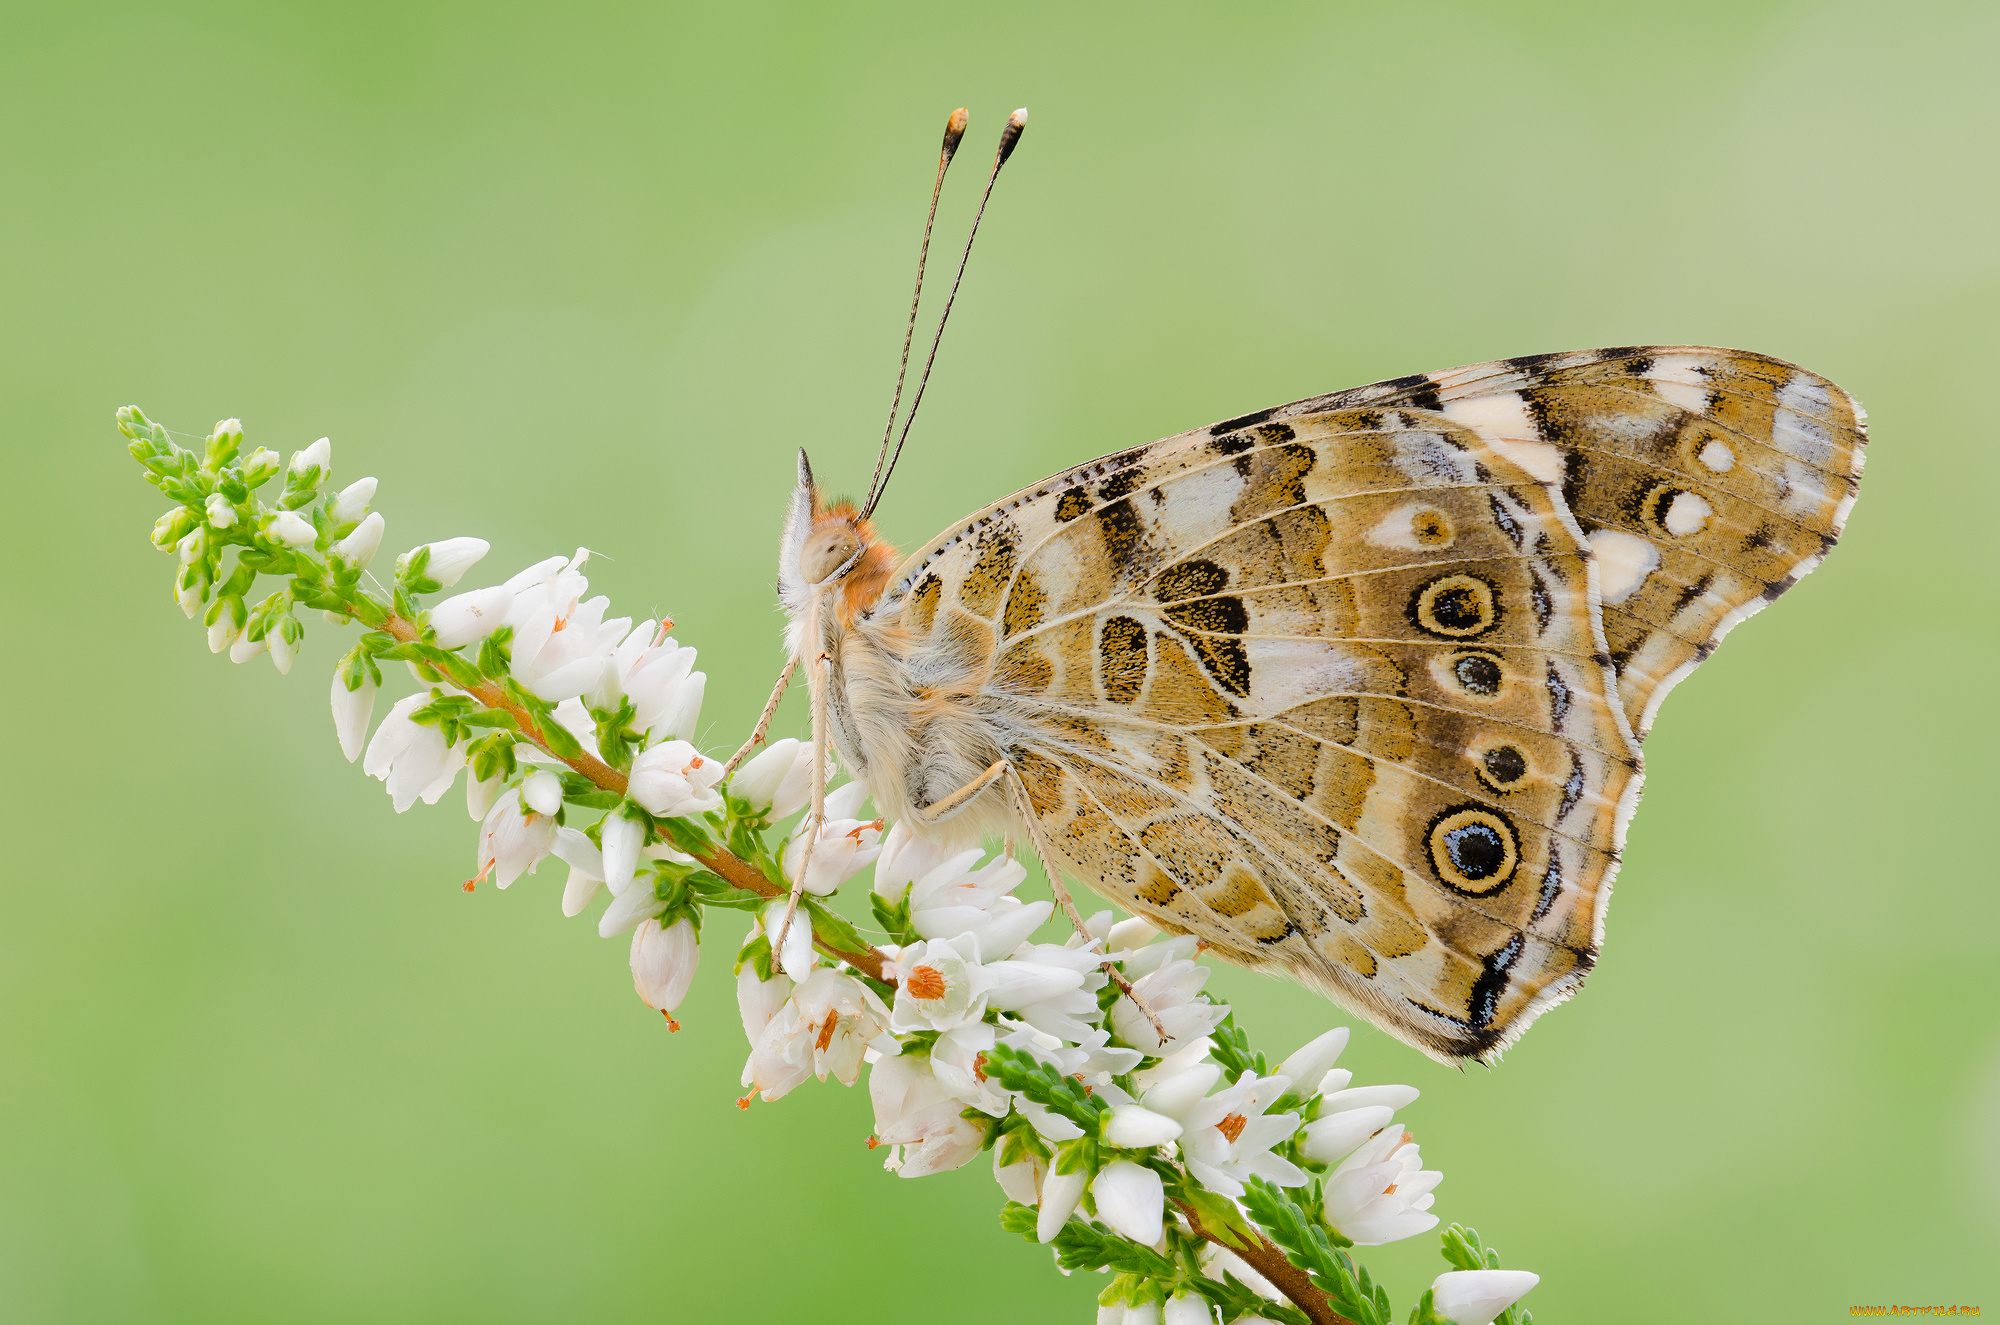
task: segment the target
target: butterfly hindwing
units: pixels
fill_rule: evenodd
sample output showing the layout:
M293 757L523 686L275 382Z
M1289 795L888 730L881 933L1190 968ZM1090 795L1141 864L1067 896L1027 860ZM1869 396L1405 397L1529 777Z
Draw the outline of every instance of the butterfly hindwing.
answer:
M942 653L992 646L979 701L1018 778L1038 842L1054 865L1170 928L1195 933L1243 964L1284 967L1428 1051L1447 1057L1490 1052L1572 985L1591 961L1638 769L1593 611L1591 557L1554 495L1478 435L1431 411L1361 409L1206 430L1088 465L998 505L907 565L882 606Z

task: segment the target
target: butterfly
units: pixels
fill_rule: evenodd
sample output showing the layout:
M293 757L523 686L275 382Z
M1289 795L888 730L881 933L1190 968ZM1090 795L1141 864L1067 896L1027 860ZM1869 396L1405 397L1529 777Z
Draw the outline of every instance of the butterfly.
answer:
M1853 506L1864 462L1865 413L1829 379L1765 355L1703 346L1647 346L1535 355L1396 379L1276 406L1087 462L974 513L905 558L879 538L870 519L894 459L861 505L827 499L802 451L781 545L779 587L793 660L810 680L815 743L833 747L883 812L923 836L970 844L990 834L1029 841L1060 891L1068 878L1239 965L1290 975L1439 1061L1494 1060L1542 1011L1573 993L1599 956L1609 895L1642 781L1641 743L1663 699L1737 623L1774 601L1825 557Z

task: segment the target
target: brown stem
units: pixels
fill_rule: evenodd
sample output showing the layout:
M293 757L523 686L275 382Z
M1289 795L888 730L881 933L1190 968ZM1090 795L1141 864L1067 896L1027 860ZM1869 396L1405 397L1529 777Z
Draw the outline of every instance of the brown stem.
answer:
M628 777L586 750L571 759L554 754L531 714L507 697L501 687L488 683L471 687L467 692L486 706L509 713L524 736L600 788L623 797L627 793ZM773 898L786 896L786 889L770 881L756 866L717 845L711 853L694 853L697 861L733 886ZM860 952L850 952L829 945L815 936L815 945L828 956L845 963L873 979L883 980L884 954L872 947ZM420 637L413 623L392 612L383 628L399 641L414 641Z
M1315 1287L1304 1270L1290 1261L1278 1247L1260 1233L1257 1246L1246 1249L1235 1245L1206 1229L1192 1207L1179 1201L1174 1202L1196 1235L1233 1253L1261 1275L1308 1315L1315 1325L1356 1325L1351 1319L1333 1310L1327 1294Z

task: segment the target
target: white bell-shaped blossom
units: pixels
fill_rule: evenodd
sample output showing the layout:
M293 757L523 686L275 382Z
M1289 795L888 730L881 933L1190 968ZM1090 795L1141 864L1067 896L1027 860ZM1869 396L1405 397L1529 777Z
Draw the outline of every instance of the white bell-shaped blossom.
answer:
M771 744L741 766L730 782L730 793L746 802L753 810L765 812L772 820L780 819L801 808L809 797L813 754L810 745L793 738L783 738Z
M615 896L621 894L631 885L647 830L637 821L628 818L614 810L601 821L599 836L604 881Z
M963 1105L939 1085L925 1059L913 1053L880 1057L870 1070L869 1092L875 1115L875 1135L881 1142L903 1149L888 1156L894 1170L906 1177L917 1177L963 1165L979 1150L985 1131L961 1118Z
M278 625L274 624L267 636L267 644L272 661L279 674L288 674L297 656L298 644L287 637Z
M722 808L721 795L713 789L722 771L722 762L704 758L692 745L678 739L645 750L635 759L629 777L628 796L655 816L669 817L698 815Z
M406 811L419 797L427 804L435 804L450 787L467 760L468 742L448 746L439 727L414 723L408 715L432 699L430 692L419 692L398 702L379 726L363 757L363 772L384 781L397 814Z
M1324 1089L1323 1082L1345 1048L1350 1038L1349 1028L1343 1026L1334 1028L1316 1037L1287 1057L1276 1069L1277 1073L1289 1077L1300 1095L1310 1095Z
M552 850L556 839L557 827L553 816L535 813L523 806L519 788L510 788L498 797L482 823L477 858L477 877L490 879L503 890L524 872L533 872Z
M212 654L219 654L229 649L240 637L242 630L231 611L224 609L207 629L207 642Z
M467 571L490 551L490 545L486 540L470 537L459 537L428 543L429 555L423 574L444 588L454 587Z
M329 513L335 526L358 522L362 519L376 493L378 481L375 477L365 477L350 484L341 490L329 507Z
M504 623L513 598L513 593L503 585L475 590L446 599L431 609L429 620L437 647L450 650L484 639Z
M1101 955L1093 951L1052 944L1033 944L1014 948L1013 959L988 968L1007 973L1003 980L997 980L988 1004L1043 1032L1080 1045L1107 1038L1096 1024L1101 1017L1096 997L1108 978L1101 973ZM1011 936L1000 932L1001 925L989 924L982 932L985 941L1002 941ZM1120 1051L1132 1060L1116 1072L1127 1070L1141 1057L1134 1051ZM1031 919L1033 915L1021 915L1020 921Z
M977 944L969 935L954 939L925 941L902 948L895 961L896 992L889 1029L901 1034L924 1030L947 1031L969 1021L979 1021L986 1009L993 976L979 963Z
M1205 1299L1196 1294L1184 1294L1169 1298L1161 1309L1161 1325L1214 1325L1217 1316Z
M1206 1036L1228 1015L1229 1006L1206 1001L1199 993L1211 973L1210 968L1190 960L1174 960L1133 981L1134 990L1166 1032L1164 1039L1155 1030L1152 1022L1129 997L1120 997L1109 1012L1112 1025L1121 1040L1152 1055L1164 1055L1190 1040Z
M268 651L268 639L262 638L253 641L245 635L237 638L229 647L229 657L232 663L242 664Z
M705 674L692 671L698 652L665 636L659 622L648 619L629 631L609 653L610 666L602 672L596 687L589 692L591 705L603 709L614 709L622 696L631 698L634 708L633 728L646 735L648 744L667 739L693 740L705 686Z
M332 552L353 568L364 568L371 563L382 542L385 530L385 520L379 512L370 512L348 535L333 545Z
M496 771L490 778L479 779L468 773L466 784L466 803L468 815L476 822L483 822L502 791L506 789L508 779L505 773Z
M630 963L636 991L643 1002L664 1013L671 1014L683 1000L699 965L699 949L693 924L684 917L663 928L657 919L647 918L635 932L630 951Z
M1090 1186L1099 1219L1116 1232L1145 1246L1153 1246L1163 1235L1164 1192L1160 1175L1151 1169L1128 1160L1117 1160L1103 1167Z
M1028 1151L1011 1163L1002 1162L1008 1148L1004 1143L994 1146L994 1174L996 1182L1010 1200L1032 1207L1038 1203L1043 1182L1048 1172L1047 1166L1038 1154Z
M266 528L266 532L273 538L292 548L310 547L317 541L317 531L311 522L296 511L285 510L274 513Z
M880 857L882 836L882 820L851 817L859 812L868 795L865 783L851 782L825 796L826 822L819 828L807 868L804 890L816 896L827 896ZM804 856L809 818L799 824L788 840L782 859L787 879L796 879Z
M1319 1116L1305 1128L1300 1145L1301 1153L1315 1162L1335 1165L1388 1125L1396 1112L1420 1097L1417 1088L1404 1085L1384 1085L1343 1089L1350 1074L1336 1070L1324 1074Z
M562 912L566 917L578 915L604 885L604 865L600 849L581 831L566 827L560 827L552 851L571 867L562 898Z
M1426 1232L1440 1221L1429 1211L1442 1173L1422 1170L1419 1146L1400 1126L1392 1125L1364 1144L1329 1174L1325 1184L1324 1214L1329 1224L1358 1246L1380 1245Z
M1022 943L1053 913L1053 903L1046 900L1027 905L1009 895L1026 877L1025 865L999 857L983 867L975 869L985 853L977 847L944 858L908 886L912 928L924 939L956 937L969 934L977 938L982 959L995 960L1005 956ZM917 841L901 843L893 865L897 873L934 858L935 849Z
M784 932L781 949L773 953L773 963L795 980L802 981L808 978L815 967L812 948L811 917L804 907L799 907ZM761 930L768 936L775 936L789 904L788 898L780 898L766 907L761 920Z
M203 504L206 522L214 529L225 529L232 526L236 519L236 510L234 505L223 493L210 493Z
M751 1082L767 1102L778 1098L809 1076L834 1076L847 1086L855 1083L870 1042L880 1042L880 1051L889 1056L901 1048L887 1035L888 1010L874 993L852 976L828 967L818 967L793 990L783 1006L772 1016L755 1042L746 1068Z
M1050 1172L1043 1178L1037 1222L1037 1240L1045 1244L1052 1241L1077 1208L1089 1184L1089 1173L1080 1170L1072 1173Z
M1183 1135L1183 1126L1172 1117L1152 1111L1139 1104L1123 1104L1114 1107L1105 1125L1104 1139L1114 1146L1130 1149L1149 1148L1168 1145Z
M345 676L346 667L336 668L331 691L332 713L341 750L348 762L353 763L361 754L365 744L378 688L364 668L360 686L352 691L348 689Z
M1518 1301L1540 1282L1537 1274L1523 1270L1481 1269L1452 1271L1439 1275L1432 1285L1433 1311L1456 1325L1491 1325L1497 1316Z
M1235 1084L1211 1096L1205 1096L1177 1115L1187 1130L1181 1141L1181 1157L1192 1175L1210 1189L1231 1197L1241 1197L1246 1179L1258 1175L1280 1186L1297 1186L1308 1180L1305 1172L1286 1159L1271 1153L1273 1147L1289 1138L1297 1128L1298 1113L1269 1115L1265 1112L1288 1088L1291 1080L1283 1076L1259 1077L1247 1071ZM1153 1107L1163 1107L1162 1092L1158 1087L1145 1097Z
M932 1046L931 1061L933 1073L940 1086L961 1102L997 1118L1005 1117L1011 1105L1010 1096L985 1074L985 1055L992 1049L998 1039L997 1028L984 1020L966 1020L941 1034Z
M785 1007L796 985L788 976L776 972L769 981L760 979L753 963L746 963L737 974L738 1007L746 1039L754 1049L772 1019ZM753 1083L747 1064L741 1084L748 1086Z
M288 465L288 470L291 476L316 483L322 482L330 470L330 438L322 437L309 446L294 453Z

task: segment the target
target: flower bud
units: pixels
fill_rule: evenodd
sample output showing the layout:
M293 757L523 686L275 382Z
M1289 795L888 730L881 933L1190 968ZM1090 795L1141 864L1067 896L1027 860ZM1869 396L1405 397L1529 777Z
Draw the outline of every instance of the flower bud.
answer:
M1167 1144L1179 1138L1184 1128L1175 1120L1135 1104L1115 1105L1104 1127L1104 1139L1114 1146L1130 1149L1150 1148Z
M205 513L208 524L215 529L226 529L235 523L236 512L233 504L222 493L212 493L207 498L205 504Z
M697 671L687 676L677 689L672 702L665 713L652 729L662 737L686 741L692 739L696 731L705 689L705 673Z
M288 674L296 658L303 631L296 620L288 616L273 624L267 633L266 638L273 664L281 675Z
M1467 1271L1450 1271L1439 1276L1432 1285L1433 1311L1456 1325L1488 1325L1539 1283L1539 1276L1531 1272L1518 1270L1484 1269Z
M267 526L266 533L288 546L297 548L310 547L317 541L318 534L311 522L295 511L286 510L275 513Z
M689 920L684 917L663 928L657 919L646 919L635 932L630 953L630 961L636 992L649 1006L670 1014L684 999L699 964L699 950L694 929Z
M179 539L176 545L177 555L182 566L190 565L202 560L206 554L208 545L206 531L200 527L196 527Z
M600 835L605 882L614 894L621 894L631 886L646 831L641 824L625 817L615 809L602 820Z
M351 533L334 545L332 552L353 568L365 568L372 560L382 541L385 525L382 515L378 512L370 512Z
M805 747L801 740L785 738L773 743L743 765L735 774L729 786L730 793L745 802L754 810L772 809L780 785L798 762ZM809 760L809 751L804 757Z
M522 797L525 804L536 814L552 816L562 808L564 798L562 781L556 774L546 769L540 769L529 775L523 784Z
M208 643L212 654L219 654L232 645L240 634L240 629L232 616L226 611L208 626Z
M1043 1180L1040 1207L1037 1220L1037 1240L1045 1244L1051 1242L1077 1208L1089 1182L1089 1174L1080 1170L1072 1173L1050 1172Z
M503 586L494 586L458 595L443 601L431 610L429 619L437 647L449 650L483 639L504 623L515 594Z
M1108 1165L1098 1174L1091 1187L1100 1220L1117 1232L1146 1247L1158 1243L1163 1233L1164 1193L1159 1173L1128 1160L1118 1160Z
M359 757L364 747L377 691L377 687L363 668L359 686L352 689L348 687L347 666L336 667L331 694L331 706L338 739L345 758L351 763Z
M289 465L290 482L308 488L316 487L325 480L330 470L330 439L324 437L294 454Z
M243 480L247 487L253 490L275 477L281 467L281 461L277 453L267 448L259 447L246 458L242 468Z
M230 647L229 656L233 663L244 663L266 651L268 647L268 637L253 641L245 637L236 640Z
M377 489L378 481L375 477L365 477L349 485L338 494L330 508L330 514L335 525L358 522L366 512Z
M1194 1293L1169 1298L1161 1314L1162 1325L1213 1325L1215 1314L1204 1299Z
M446 588L454 586L470 568L488 553L490 545L486 540L470 537L459 537L426 544L430 555L424 571L425 576Z
M163 514L156 520L151 536L153 544L162 550L174 548L179 542L196 524L196 516L185 506L176 506Z
M467 808L469 816L476 821L484 821L506 784L506 776L503 770L484 780L469 776L467 780Z

